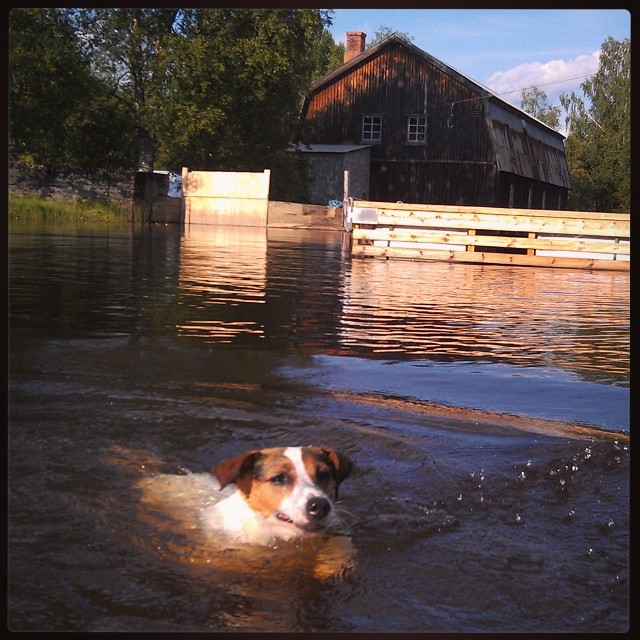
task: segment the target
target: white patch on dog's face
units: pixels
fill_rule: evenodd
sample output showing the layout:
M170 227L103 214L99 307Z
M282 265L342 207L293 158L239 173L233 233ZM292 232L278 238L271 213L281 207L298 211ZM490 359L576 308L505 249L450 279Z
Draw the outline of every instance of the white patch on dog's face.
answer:
M263 450L255 461L253 467L235 480L236 484L244 495L249 507L263 516L280 535L286 537L315 532L325 528L332 520L333 506L327 494L335 487L335 472L325 452L317 447L290 447L285 449L271 449Z
M301 447L290 447L284 450L284 455L292 461L294 467L296 479L289 494L282 500L276 517L280 519L287 517L291 519L295 525L304 530L314 530L325 526L328 522L333 511L333 506L327 494L316 483L316 477L319 472L321 477L328 479L330 475L328 468L315 456L309 451L304 451L305 456ZM308 509L309 502L313 499L321 500L327 511L327 516L317 520L309 516ZM310 474L314 475L313 479Z

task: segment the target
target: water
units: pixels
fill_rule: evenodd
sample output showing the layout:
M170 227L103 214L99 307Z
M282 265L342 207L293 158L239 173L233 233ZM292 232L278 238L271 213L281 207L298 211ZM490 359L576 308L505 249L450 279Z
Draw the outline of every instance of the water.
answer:
M629 274L617 273L350 259L346 236L336 232L164 226L146 228L15 224L9 234L9 421L8 624L19 631L418 631L471 632L624 631L629 622ZM341 488L340 507L351 514L355 565L340 576L322 579L308 570L309 550L284 545L238 558L232 571L187 537L142 516L136 483L156 475L207 471L219 460L254 447L325 443L353 457L357 467Z

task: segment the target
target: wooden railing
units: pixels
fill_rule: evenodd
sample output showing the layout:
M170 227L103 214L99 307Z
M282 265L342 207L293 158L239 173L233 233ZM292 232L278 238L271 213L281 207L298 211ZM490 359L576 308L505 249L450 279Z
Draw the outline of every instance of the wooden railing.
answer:
M346 215L353 232L352 255L391 258L444 261L630 271L630 214L437 205L390 203L356 200L348 207Z

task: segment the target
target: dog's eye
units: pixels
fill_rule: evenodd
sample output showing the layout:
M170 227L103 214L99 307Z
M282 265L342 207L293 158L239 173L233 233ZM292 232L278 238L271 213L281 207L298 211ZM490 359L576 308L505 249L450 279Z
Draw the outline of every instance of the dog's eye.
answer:
M280 473L270 478L270 482L276 485L285 485L290 483L290 476L286 473Z
M317 482L323 484L329 482L331 478L332 477L330 472L326 470L318 470L316 474L316 478Z

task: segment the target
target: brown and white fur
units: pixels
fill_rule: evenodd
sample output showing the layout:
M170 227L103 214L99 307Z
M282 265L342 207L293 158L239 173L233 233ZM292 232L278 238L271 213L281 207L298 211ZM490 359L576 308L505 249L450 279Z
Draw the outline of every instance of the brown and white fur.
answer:
M280 586L300 575L311 575L319 579L340 577L355 567L356 550L353 545L344 509L338 510L332 498L338 487L352 471L353 463L349 458L328 447L288 447L253 450L221 461L209 472L162 473L167 463L146 450L128 450L116 446L104 457L107 462L140 476L134 484L136 521L128 523L126 534L135 544L173 562L187 564L195 570L202 568L216 572L272 580L273 562L278 561ZM120 504L115 493L114 506L118 514L126 513L129 502ZM251 590L259 584L250 581L242 588Z
M250 451L222 461L212 471L221 491L233 483L236 490L221 500L207 506L202 510L200 519L203 529L222 533L236 542L266 544L278 539L284 540L315 535L326 530L337 521L335 505L331 497L353 468L353 462L346 456L326 447L306 446L302 447L270 448Z

